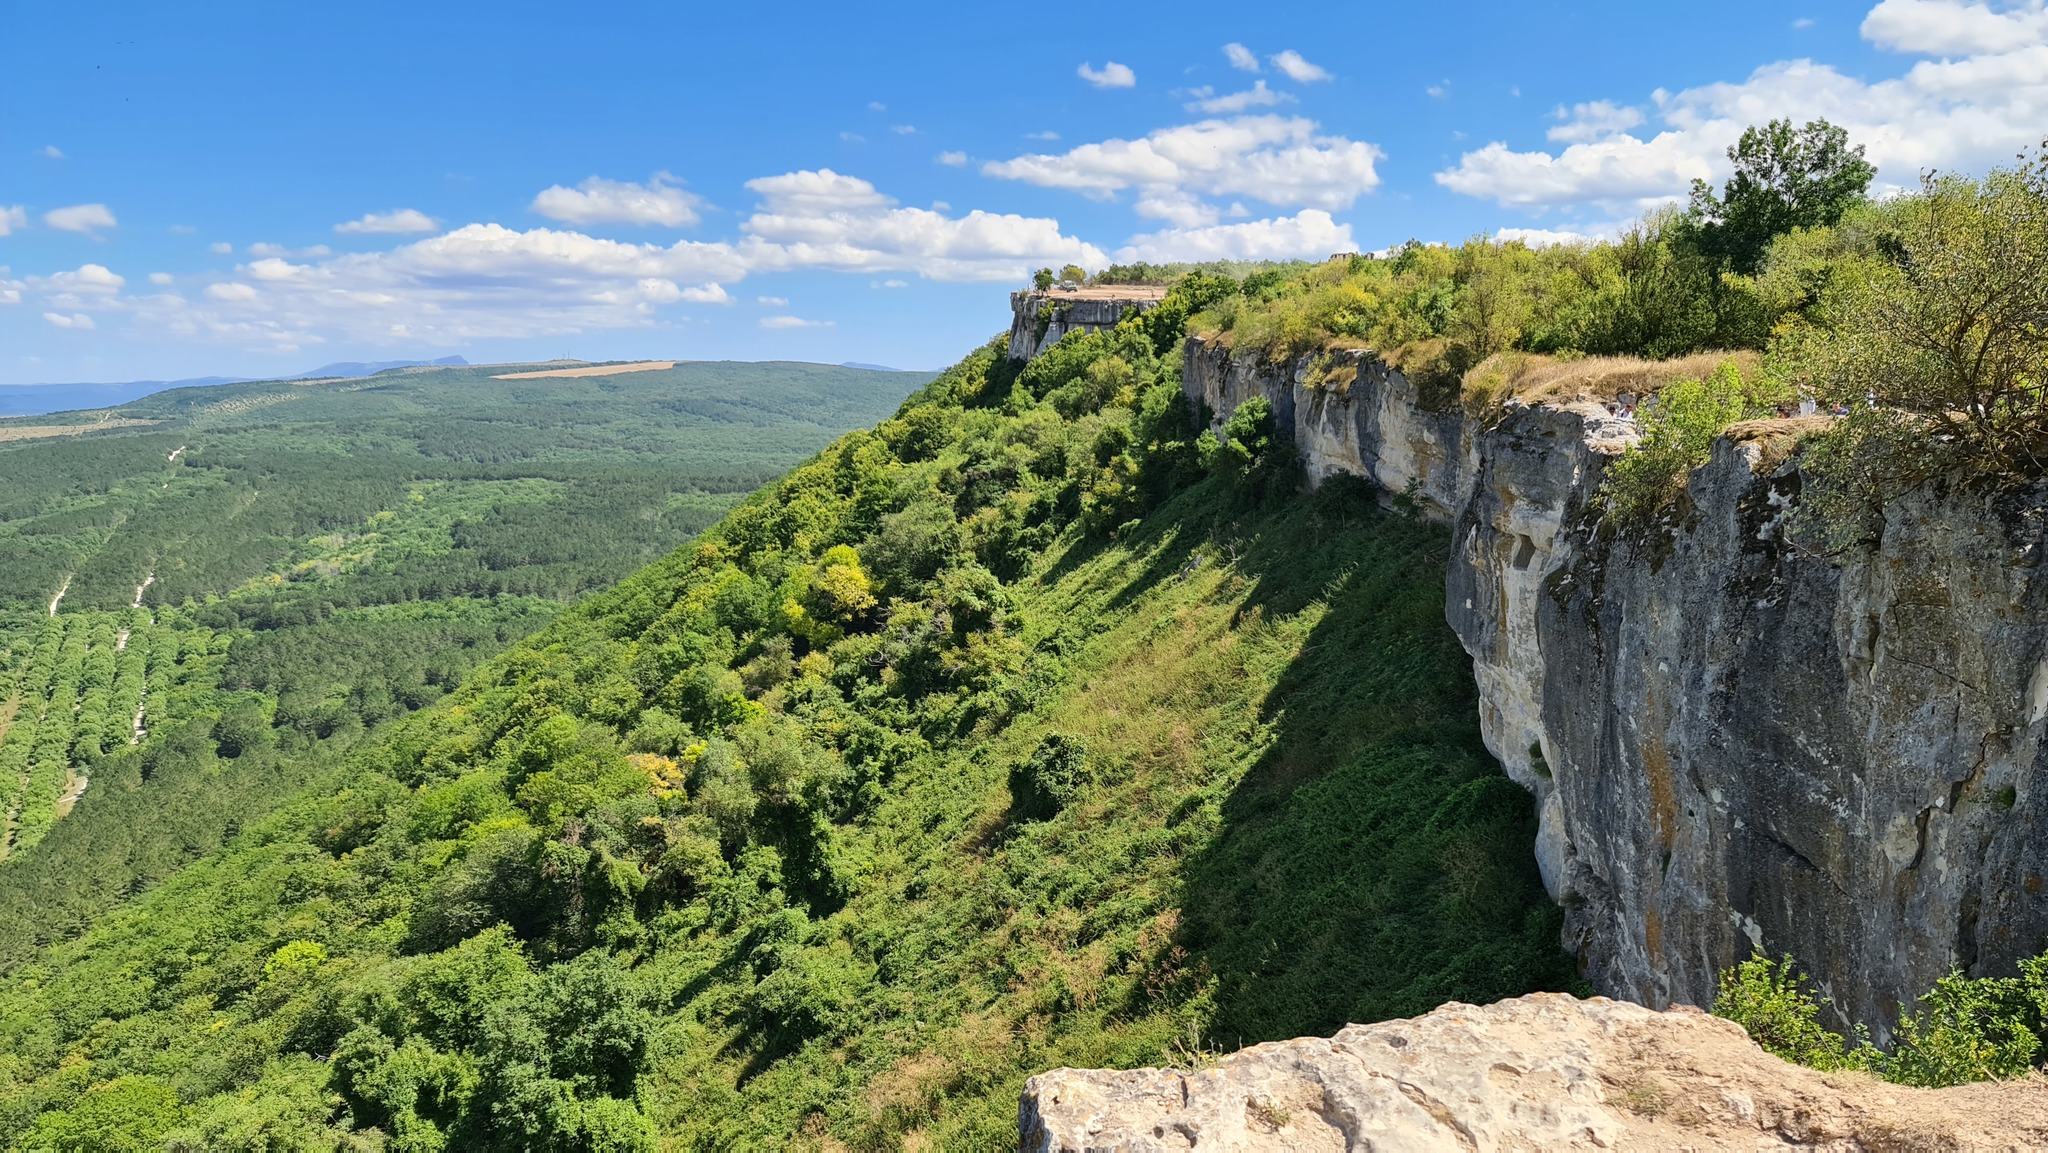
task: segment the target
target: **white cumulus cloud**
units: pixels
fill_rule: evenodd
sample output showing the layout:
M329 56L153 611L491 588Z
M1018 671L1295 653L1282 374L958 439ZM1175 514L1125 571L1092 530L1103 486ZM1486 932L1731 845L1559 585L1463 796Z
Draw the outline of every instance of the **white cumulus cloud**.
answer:
M1463 155L1457 165L1436 174L1436 181L1455 192L1534 210L1583 205L1628 212L1677 199L1694 179L1716 180L1727 173L1726 149L1746 127L1781 117L1800 123L1822 117L1844 128L1879 169L1880 187L1910 185L1924 168L1975 169L2008 161L2016 151L2039 142L2048 119L2048 7L2038 0L2008 6L1962 0L1882 0L1865 16L1862 35L1880 47L1924 55L1894 79L1866 80L1809 60L1782 61L1758 68L1745 79L1651 94L1656 130L1635 132L1626 107L1600 100L1576 106L1550 137L1568 146L1559 151L1517 150L1498 140Z
M30 284L40 291L61 296L67 304L79 297L102 297L116 294L126 283L126 279L97 263L85 263L75 270L57 272L45 277L30 277Z
M83 313L66 314L54 312L44 312L43 317L51 325L62 328L91 329L97 327L92 317Z
M19 205L10 206L0 205L0 237L8 236L27 226L27 214L25 208Z
M954 167L964 166L968 161L968 155L963 151L950 150L939 153L936 159L939 164Z
M1223 46L1222 50L1231 66L1236 69L1249 72L1261 71L1258 56L1241 43L1232 42Z
M154 276L147 294L126 295L120 276L96 264L0 288L37 294L53 316L123 313L131 329L149 336L272 350L293 350L326 342L415 346L599 331L655 324L665 309L733 304L730 285L752 274L802 270L842 271L877 278L907 273L942 281L1014 281L1043 265L1109 263L1103 250L1060 231L1056 220L1008 214L903 207L861 178L818 168L763 177L748 184L760 202L731 239L658 245L598 238L575 230L470 224L381 251L345 253L252 246L249 260L187 295ZM787 301L763 298L778 309Z
M1309 208L1289 217L1189 228L1173 228L1135 236L1115 254L1118 262L1171 262L1175 261L1319 259L1335 253L1357 250L1349 224L1337 224L1328 212Z
M425 213L413 208L402 208L384 212L370 212L354 220L336 224L333 231L343 234L405 234L431 232L440 226L438 221Z
M551 219L574 225L620 223L682 227L698 223L697 198L678 187L672 177L660 172L646 184L613 181L592 175L574 189L556 185L540 192L531 204L532 211Z
M62 207L46 212L43 217L44 225L57 230L80 233L92 233L117 226L116 217L106 205L99 203L93 203Z
M1934 56L1994 54L2048 39L2048 7L2035 0L1998 8L1962 0L1883 0L1866 15L1860 30L1864 38L1882 47L1903 52Z
M150 283L160 286L167 286L175 283L175 278L172 274L161 272L151 272L148 277Z
M762 318L759 323L764 329L791 329L821 327L832 327L834 322L805 319L789 315L779 315Z
M1136 83L1134 71L1126 65L1112 61L1106 61L1104 67L1098 70L1093 68L1091 63L1084 62L1077 70L1077 74L1095 87L1103 89L1133 87Z
M1297 83L1309 83L1332 80L1332 74L1323 68L1308 61L1297 51L1288 48L1270 58L1274 67Z
M802 267L848 271L914 271L933 279L961 281L1016 279L1037 264L1075 262L1093 266L1103 262L1100 249L1059 232L1057 220L975 210L957 218L939 210L900 207L864 180L821 168L750 180L746 186L763 198L759 210L743 223L749 239L742 249L752 269L767 271Z
M1286 207L1312 207L1328 211L1347 208L1379 183L1374 162L1383 155L1375 145L1317 132L1317 125L1308 119L1263 115L1211 120L1160 130L1138 140L1115 139L1082 145L1062 154L1033 154L982 166L986 175L1075 191L1098 198L1135 188L1145 205L1183 204L1190 195L1243 196ZM1159 219L1177 219L1162 212L1148 212ZM1176 210L1185 223L1185 210Z

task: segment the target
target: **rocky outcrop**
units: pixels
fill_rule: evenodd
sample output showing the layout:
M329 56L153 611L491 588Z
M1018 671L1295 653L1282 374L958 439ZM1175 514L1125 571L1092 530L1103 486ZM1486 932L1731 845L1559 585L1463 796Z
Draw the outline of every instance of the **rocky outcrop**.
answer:
M1585 1148L1654 1149L2017 1149L2048 1144L2048 1079L1930 1090L1904 1089L1861 1074L1825 1074L1785 1063L1756 1049L1740 1027L1687 1007L1663 1013L1602 998L1582 1002L1561 994L1538 994L1480 1007L1452 1003L1420 1018L1347 1027L1335 1036L1253 1046L1199 1070L1053 1071L1029 1079L1020 1106L1020 1148L1038 1153L1160 1153L1193 1149L1244 1150L1470 1149L1483 1151Z
M1164 288L1140 285L1109 286L1013 292L1011 296L1013 319L1007 347L1010 359L1029 360L1069 333L1099 331L1113 326L1126 314L1145 311L1156 306L1164 295Z
M1446 615L1474 661L1485 740L1511 776L1534 793L1541 820L1536 854L1547 886L1566 911L1566 937L1597 991L1652 1006L1711 1003L1717 973L1756 949L1793 955L1816 979L1838 1022L1866 1022L1882 1042L1899 1009L1951 969L2001 975L2048 943L2048 798L2038 788L2048 727L2048 581L2043 580L2048 493L1988 497L1919 492L1889 507L1877 546L1825 557L1787 537L1785 515L1801 489L1797 466L1767 464L1755 448L1724 441L1691 480L1672 528L1629 538L1602 531L1588 508L1606 464L1635 434L1597 403L1512 407L1481 418L1427 407L1409 382L1368 352L1327 354L1274 368L1190 341L1183 387L1221 423L1247 396L1265 396L1301 451L1310 482L1349 471L1409 500L1455 534Z

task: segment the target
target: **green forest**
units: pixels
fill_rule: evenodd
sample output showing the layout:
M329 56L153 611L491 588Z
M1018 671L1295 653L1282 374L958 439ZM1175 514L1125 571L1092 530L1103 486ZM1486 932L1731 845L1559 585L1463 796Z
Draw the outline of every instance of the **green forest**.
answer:
M442 696L479 662L545 624L568 602L675 548L750 492L847 428L874 422L928 377L800 364L700 364L613 376L500 380L507 367L403 370L356 380L251 384L166 391L115 409L0 421L0 846L0 920L19 929L0 936L0 965L12 964L205 851L327 769L363 735Z
M1850 396L1858 366L1815 350L1890 324L1889 300L1936 324L1956 267L2002 276L1996 239L2048 201L2038 165L1872 205L1858 155L1824 124L1745 136L1734 182L1614 243L1540 252L1486 240L1313 265L1110 270L1174 285L1161 307L1017 365L993 341L881 411L784 474L770 462L801 430L708 393L670 409L720 425L653 436L662 451L598 458L640 440L636 417L565 430L520 415L578 410L560 397L484 421L417 396L384 422L344 417L346 393L266 385L141 401L132 417L167 422L13 450L89 454L129 439L150 455L103 485L80 459L54 457L0 544L40 581L17 605L9 669L29 732L23 780L56 781L37 749L100 750L84 803L41 835L0 869L7 922L58 927L0 955L0 1143L23 1148L299 1149L1012 1148L1023 1079L1053 1066L1197 1065L1242 1045L1544 989L1584 991L1532 862L1533 807L1480 744L1471 666L1442 619L1450 535L1362 482L1337 476L1310 494L1266 404L1244 403L1215 434L1179 384L1190 333L1275 358L1372 345L1410 366L1434 403L1485 408L1537 379L1530 366L1622 354L1729 362L1678 389L1612 509L1653 508L1712 435L1789 395ZM1936 460L1887 456L1886 431L1947 418L1940 396L1839 423L1842 500ZM1999 444L2025 446L2043 378L2023 299L2020 327L1972 312L1961 331L2036 358L1986 416ZM163 847L198 859L176 870L121 859L119 847L154 787L177 791L177 810L227 815ZM1753 969L1733 980L1728 1011L1811 1041L1796 981ZM330 421L288 438L315 482L295 497L284 466L209 421ZM196 504L159 552L123 536L184 486ZM1968 1049L1970 985L1930 1028ZM119 745L131 695L152 727L142 745ZM708 443L698 477L667 454Z

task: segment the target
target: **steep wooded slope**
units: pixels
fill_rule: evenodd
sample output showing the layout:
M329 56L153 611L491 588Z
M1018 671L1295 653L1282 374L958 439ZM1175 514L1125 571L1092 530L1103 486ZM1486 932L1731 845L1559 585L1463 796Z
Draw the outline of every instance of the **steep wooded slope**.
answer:
M573 610L293 802L87 935L25 966L0 1005L0 1141L53 1142L98 1118L214 1146L395 1137L408 1147L644 1147L662 1133L687 1148L822 1142L1000 1148L1014 1144L1015 1097L1027 1073L1057 1064L1134 1064L1571 982L1529 852L1534 814L1479 743L1469 666L1440 618L1447 538L1341 482L1295 497L1285 447L1250 425L1228 450L1197 448L1178 384L1178 324L1068 339L1020 374L992 345L947 374L874 431L849 435L682 550Z

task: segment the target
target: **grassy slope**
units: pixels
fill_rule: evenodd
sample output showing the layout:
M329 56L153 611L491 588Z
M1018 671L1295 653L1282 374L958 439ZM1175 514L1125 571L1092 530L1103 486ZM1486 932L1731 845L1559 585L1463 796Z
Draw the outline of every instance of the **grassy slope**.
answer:
M75 1112L175 1092L158 1125L221 1146L360 1139L373 1124L412 1143L636 1145L656 1127L682 1147L825 1143L999 1148L1014 1143L1014 1095L1028 1072L1059 1064L1138 1064L1571 981L1530 858L1532 807L1479 746L1468 664L1441 619L1445 534L1379 509L1355 484L1258 504L1230 476L1174 482L1157 510L1106 540L1072 512L1094 466L1151 399L1055 415L1015 393L999 415L962 385L969 409L937 392L874 435L854 434L711 534L572 612L317 788L86 934L18 971L0 1006L0 1138L76 1123ZM843 640L805 625L793 651L764 624L821 595L827 543L857 540L872 564L915 510L938 508L989 557L1008 531L1043 532L1007 582L957 554L929 578L900 578ZM1049 803L1028 766L1075 747L1072 792ZM666 789L647 756L626 768L628 748L665 750L686 764L687 787ZM680 711L696 732L649 737L661 709ZM1135 475L1187 448L1157 444ZM590 1037L616 1040L613 1058L592 1057ZM1178 395L1168 370L1144 396Z

